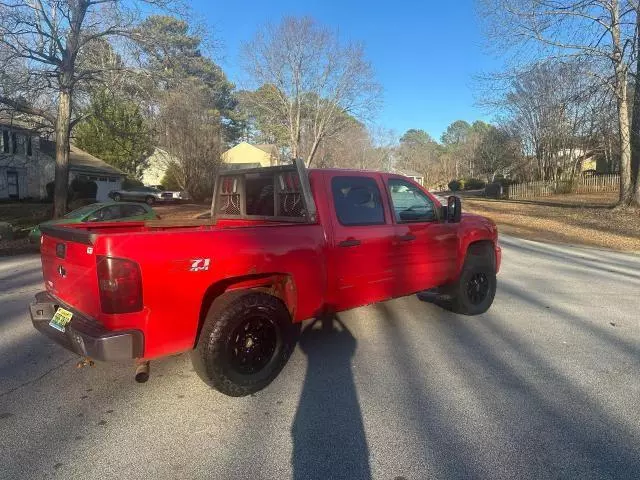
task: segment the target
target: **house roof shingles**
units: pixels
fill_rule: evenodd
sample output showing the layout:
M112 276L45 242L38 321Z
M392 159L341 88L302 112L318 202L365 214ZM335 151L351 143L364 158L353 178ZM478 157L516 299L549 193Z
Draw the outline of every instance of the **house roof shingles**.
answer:
M69 159L69 166L71 170L80 171L87 173L124 176L126 175L123 171L84 151L72 145L70 148ZM19 132L29 132L34 135L38 135L38 131L33 126L27 122L18 118L9 118L0 114L0 127L9 128L14 131ZM55 142L44 138L40 138L40 151L50 157L55 158Z
M106 174L123 176L125 173L119 169L80 149L72 145L69 154L69 165L71 170L80 171L88 173ZM48 140L40 139L40 150L51 157L55 158L55 142Z

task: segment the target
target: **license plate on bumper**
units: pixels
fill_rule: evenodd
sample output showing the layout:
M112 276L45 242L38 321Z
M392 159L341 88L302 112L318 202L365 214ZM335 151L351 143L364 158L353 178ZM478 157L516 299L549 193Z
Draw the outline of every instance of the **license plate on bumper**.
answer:
M73 314L67 310L63 308L59 307L56 311L54 315L49 323L50 326L64 333L66 325L72 320Z

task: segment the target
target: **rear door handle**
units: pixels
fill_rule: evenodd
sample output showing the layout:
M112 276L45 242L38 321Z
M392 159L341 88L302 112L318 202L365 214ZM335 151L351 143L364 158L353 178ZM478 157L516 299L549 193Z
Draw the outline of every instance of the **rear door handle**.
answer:
M353 238L351 238L346 240L342 241L338 244L341 247L348 247L357 246L361 244L361 241Z
M407 235L402 235L397 237L398 240L401 241L412 241L416 239L416 236L412 234L405 234Z

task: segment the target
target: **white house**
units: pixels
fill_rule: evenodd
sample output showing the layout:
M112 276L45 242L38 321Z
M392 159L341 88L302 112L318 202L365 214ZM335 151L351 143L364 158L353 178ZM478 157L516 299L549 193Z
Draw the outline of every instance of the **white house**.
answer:
M37 132L15 121L0 119L0 199L43 199L47 197L46 185L54 180L55 172L55 142L40 137ZM69 181L78 178L95 182L98 188L96 197L98 201L108 200L108 193L112 190L120 189L125 175L122 171L72 145L69 155Z

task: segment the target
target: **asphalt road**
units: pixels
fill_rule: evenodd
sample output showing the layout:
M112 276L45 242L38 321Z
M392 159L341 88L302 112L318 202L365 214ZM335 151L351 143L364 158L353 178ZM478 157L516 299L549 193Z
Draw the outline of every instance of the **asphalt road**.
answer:
M0 258L0 478L131 479L278 479L569 478L640 478L640 256L522 241L505 237L503 268L494 305L487 314L477 317L459 317L414 296L345 312L328 332L316 325L304 331L300 346L279 378L262 393L234 400L208 389L194 374L186 354L154 362L148 384L135 384L131 365L100 364L93 368L75 369L76 358L32 329L25 307L42 283L38 256Z

